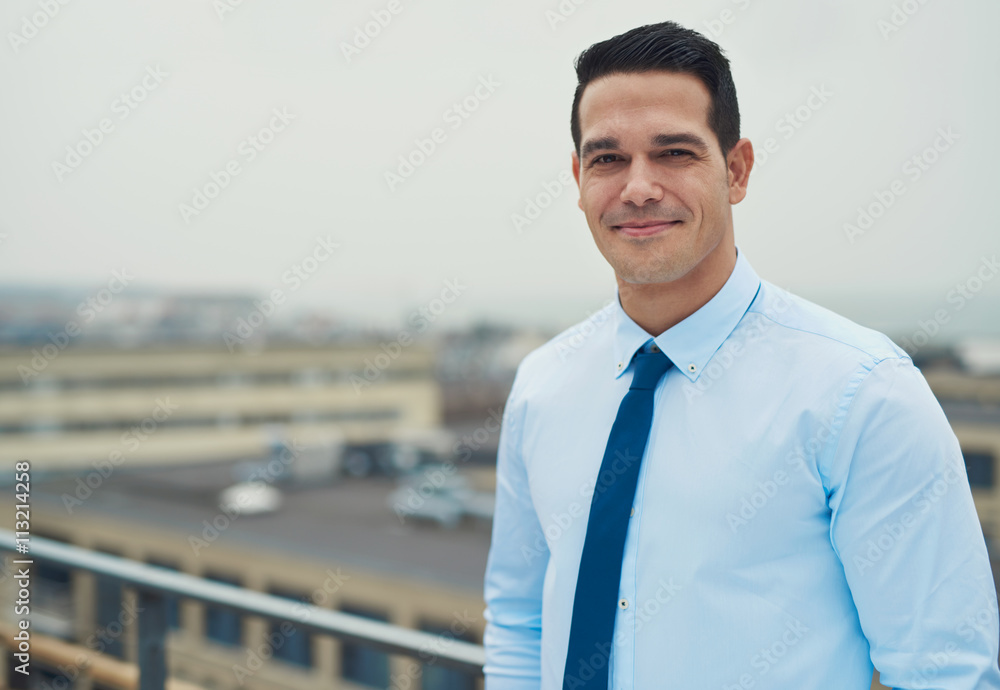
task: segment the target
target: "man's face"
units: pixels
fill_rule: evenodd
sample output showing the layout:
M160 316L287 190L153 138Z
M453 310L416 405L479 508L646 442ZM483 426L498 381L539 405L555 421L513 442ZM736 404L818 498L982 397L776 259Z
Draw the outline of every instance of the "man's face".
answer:
M706 119L711 101L707 88L694 75L658 71L633 74L613 74L588 83L580 101L581 155L573 154L573 171L580 190L579 206L584 212L598 248L615 271L618 279L631 283L662 283L678 280L699 266L720 265L705 259L733 249L731 205L742 199L746 188L733 183L728 164Z

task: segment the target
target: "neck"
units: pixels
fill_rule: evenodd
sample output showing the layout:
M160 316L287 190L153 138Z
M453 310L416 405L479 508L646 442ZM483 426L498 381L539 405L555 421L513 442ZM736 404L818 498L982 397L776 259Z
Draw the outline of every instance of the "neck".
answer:
M616 276L621 306L631 319L652 336L657 336L694 313L714 297L728 280L735 266L737 256L735 245L719 246L687 274L676 280L668 282L643 284L629 283Z

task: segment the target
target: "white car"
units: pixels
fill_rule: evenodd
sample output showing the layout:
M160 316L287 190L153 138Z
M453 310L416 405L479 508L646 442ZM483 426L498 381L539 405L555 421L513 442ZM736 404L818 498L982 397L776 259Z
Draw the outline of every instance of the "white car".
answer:
M409 475L401 483L399 487L389 494L386 502L403 523L407 517L435 521L449 528L457 526L465 515L477 518L492 519L494 506L494 496L490 493L473 490L464 476L446 473L437 467L431 466L420 473Z
M240 515L248 515L272 513L279 509L283 500L283 496L280 490L261 481L241 482L231 486L219 493L218 500L219 508L228 513L236 513Z

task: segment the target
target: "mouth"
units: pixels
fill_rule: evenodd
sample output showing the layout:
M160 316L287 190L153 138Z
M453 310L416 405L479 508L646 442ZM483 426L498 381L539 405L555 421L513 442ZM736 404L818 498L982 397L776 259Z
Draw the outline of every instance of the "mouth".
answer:
M616 226L612 226L612 229L630 237L645 237L654 235L665 231L672 227L681 223L681 221L645 221Z

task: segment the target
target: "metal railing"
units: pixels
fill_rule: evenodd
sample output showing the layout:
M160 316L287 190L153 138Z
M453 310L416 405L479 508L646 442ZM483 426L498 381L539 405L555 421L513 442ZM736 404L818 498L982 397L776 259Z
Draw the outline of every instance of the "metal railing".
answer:
M168 629L167 596L194 600L276 622L290 622L299 629L363 644L385 652L415 657L432 653L436 663L481 677L486 654L482 646L340 612L231 585L209 581L195 576L100 553L35 536L31 537L29 554L17 553L14 532L0 528L0 552L12 552L14 559L47 562L112 578L135 589L138 601L138 642L139 690L164 690L167 674L165 641Z

